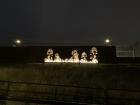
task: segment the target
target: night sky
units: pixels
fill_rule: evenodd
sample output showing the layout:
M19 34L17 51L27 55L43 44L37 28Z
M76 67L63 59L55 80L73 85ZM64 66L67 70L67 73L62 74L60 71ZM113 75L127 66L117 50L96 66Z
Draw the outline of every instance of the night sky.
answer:
M33 45L40 45L45 44L43 45L52 44L57 45L65 43L65 45L78 45L87 44L104 45L104 40L107 36L112 39L112 44L117 45L130 45L140 40L140 0L0 0L0 45L7 45L12 43L14 39L18 38L23 40L24 44Z

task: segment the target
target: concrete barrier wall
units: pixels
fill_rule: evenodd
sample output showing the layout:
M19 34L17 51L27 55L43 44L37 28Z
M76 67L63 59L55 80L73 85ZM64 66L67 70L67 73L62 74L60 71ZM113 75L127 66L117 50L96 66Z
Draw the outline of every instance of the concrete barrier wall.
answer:
M116 59L117 63L135 63L139 64L140 62L140 57L117 57Z
M99 61L99 63L112 63L116 62L116 48L113 46L30 46L26 47L0 47L0 62L23 62L27 63L34 62L43 62L45 57L47 56L46 53L49 48L53 49L54 53L59 53L61 58L66 59L71 57L71 51L74 50L78 50L79 54L79 57L81 57L81 54L84 50L87 54L89 59L90 54L90 50L92 47L96 47L98 51L98 53L97 57Z

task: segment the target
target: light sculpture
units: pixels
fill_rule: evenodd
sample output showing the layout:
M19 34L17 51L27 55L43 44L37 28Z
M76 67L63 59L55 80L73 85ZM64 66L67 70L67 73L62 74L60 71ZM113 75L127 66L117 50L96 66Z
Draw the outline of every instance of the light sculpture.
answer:
M56 53L55 55L54 62L62 62L60 57L59 54L60 53Z
M96 47L92 47L90 51L90 59L88 62L87 58L88 56L86 52L82 52L81 55L81 59L79 59L79 55L78 50L72 50L71 54L72 56L68 59L69 58L63 59L61 58L59 54L60 53L55 53L55 55L52 49L48 49L47 54L46 52L47 56L44 60L45 63L50 62L54 62L59 63L57 62L64 63L94 63L94 64L98 63L98 61L97 56L98 52Z
M87 56L86 52L84 52L81 54L81 58L80 62L83 63L87 63Z
M90 59L92 63L98 63L97 57L98 51L97 53L97 48L96 47L92 47L90 51Z
M71 52L72 56L69 60L69 62L79 62L79 54L77 50L74 50Z
M52 49L48 49L47 54L47 58L44 59L44 62L53 62L53 50Z

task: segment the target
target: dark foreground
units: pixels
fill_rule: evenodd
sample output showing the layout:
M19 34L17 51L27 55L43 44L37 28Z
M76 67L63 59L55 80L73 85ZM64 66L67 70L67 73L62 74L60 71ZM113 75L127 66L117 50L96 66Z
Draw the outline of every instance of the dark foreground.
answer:
M17 105L21 104L24 105L24 103L30 105L39 105L33 103L38 103L47 105L50 104L87 104L94 104L101 105L105 104L110 105L110 104L119 105L140 105L140 82L139 84L140 76L139 78L140 72L140 65L138 64L99 64L95 65L87 64L1 64L0 67L0 93L2 102L8 105Z

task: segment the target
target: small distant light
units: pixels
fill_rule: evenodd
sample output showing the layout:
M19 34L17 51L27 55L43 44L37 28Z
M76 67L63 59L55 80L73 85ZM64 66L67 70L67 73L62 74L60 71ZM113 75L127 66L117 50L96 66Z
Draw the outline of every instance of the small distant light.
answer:
M108 39L106 39L105 42L108 43L111 41Z
M108 44L110 43L110 39L108 37L106 40L105 38L105 43Z
M17 44L21 44L21 40L18 39L14 42Z

